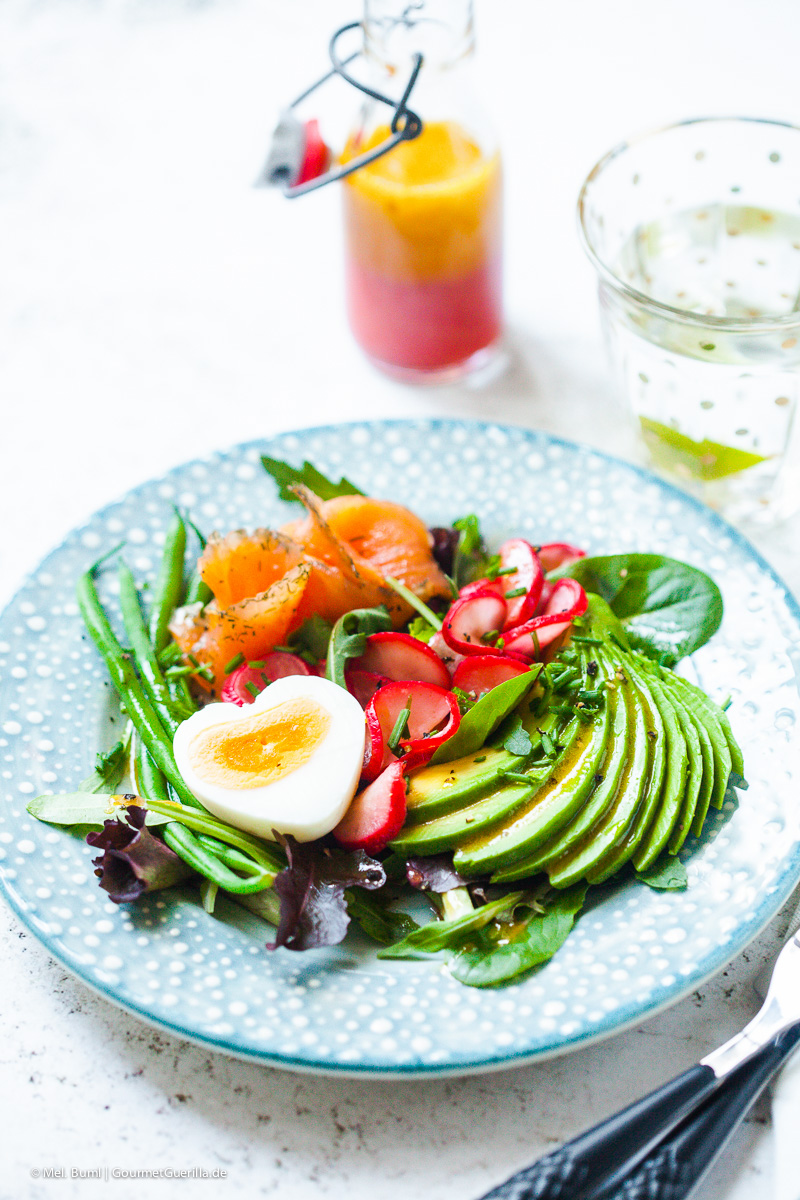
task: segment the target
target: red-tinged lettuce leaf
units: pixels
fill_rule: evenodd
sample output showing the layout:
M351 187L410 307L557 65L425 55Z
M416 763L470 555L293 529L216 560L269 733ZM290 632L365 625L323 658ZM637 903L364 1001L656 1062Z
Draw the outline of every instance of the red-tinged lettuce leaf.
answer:
M193 873L190 867L162 842L151 834L145 825L147 809L140 805L130 805L124 812L124 819L105 820L102 831L86 834L87 844L104 852L92 861L101 886L115 903L127 903L138 899L143 893L172 886L188 879Z
M406 877L411 886L422 891L429 891L440 894L465 885L466 882L453 867L452 856L444 854L421 858L409 858L406 864Z
M280 915L274 943L267 944L267 948L274 950L281 946L298 951L341 943L350 921L345 894L346 889L357 887L373 891L386 883L386 874L381 864L361 850L350 852L322 847L317 843L298 843L293 837L276 835L286 852L289 865L276 876L274 887L280 902Z

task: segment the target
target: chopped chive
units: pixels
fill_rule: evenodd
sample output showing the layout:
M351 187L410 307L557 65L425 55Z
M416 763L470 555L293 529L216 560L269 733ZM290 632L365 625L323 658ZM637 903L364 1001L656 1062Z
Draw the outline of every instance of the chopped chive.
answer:
M508 590L505 594L505 599L510 599L520 597L527 594L527 588L523 587L519 587Z
M477 757L472 761L475 763L481 763L485 761L486 761L487 756L486 755L482 755L478 757Z
M503 778L513 782L521 783L531 787L535 786L534 781L531 776L511 770L501 770L499 773Z
M261 689L252 681L247 681L245 684L247 691L255 698L261 693Z
M732 702L732 697L729 693L720 703L719 706L724 713L731 706Z
M573 635L571 640L577 643L581 643L591 645L603 645L602 639L587 636Z
M240 651L225 665L224 672L226 675L230 674L246 661L243 654Z
M494 645L498 640L500 636L500 631L496 629L492 629L482 634L480 640L486 644Z
M295 654L296 652L290 646L286 645L274 645L273 650L278 652Z
M556 752L556 748L552 738L546 731L541 731L541 743L547 757L553 757Z
M386 583L426 620L435 630L440 631L442 627L442 622L424 602L402 583L388 574L385 578Z
M387 742L389 749L394 751L407 730L411 707L410 702L399 713Z
M260 670L264 669L265 663L262 661L251 660L248 664L250 668Z

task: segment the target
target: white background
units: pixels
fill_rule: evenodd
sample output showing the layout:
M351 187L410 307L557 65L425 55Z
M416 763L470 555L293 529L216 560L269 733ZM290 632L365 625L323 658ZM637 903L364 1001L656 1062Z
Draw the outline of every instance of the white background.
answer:
M577 242L573 204L583 176L609 145L644 127L693 115L732 113L800 120L797 60L800 8L793 0L477 0L481 77L501 134L507 177L507 289L510 371L486 389L413 390L380 377L364 362L349 338L343 313L338 198L335 188L294 203L253 188L277 108L324 68L326 39L336 25L360 15L356 0L5 0L0 9L0 505L0 601L72 526L137 482L215 448L291 427L364 417L415 415L485 416L549 430L631 458L638 454L608 376L597 323L592 273ZM775 951L789 917L779 920L724 976L642 1028L550 1064L448 1083L386 1084L293 1076L234 1062L156 1033L99 1000L66 973L4 912L0 1061L5 1108L0 1197L110 1196L369 1197L470 1200L512 1170L694 1061L746 1021L758 1004L752 981ZM699 1193L703 1200L752 1200L773 1194L769 1103L763 1102ZM227 1183L30 1182L30 1167L154 1166L226 1168ZM758 542L795 591L800 589L797 519Z

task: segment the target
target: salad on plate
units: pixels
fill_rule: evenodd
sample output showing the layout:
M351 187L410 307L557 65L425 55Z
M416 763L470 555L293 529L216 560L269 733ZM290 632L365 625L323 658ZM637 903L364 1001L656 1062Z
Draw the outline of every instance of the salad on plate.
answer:
M146 605L120 546L88 569L77 585L82 618L107 666L128 723L124 738L98 755L95 769L74 794L38 796L27 808L41 820L78 829L93 849L100 886L119 904L181 883L198 887L203 908L212 914L220 892L271 923L268 949L306 950L342 942L352 921L379 945L381 958L445 959L450 974L464 984L481 987L506 983L550 959L564 942L593 890L626 871L656 889L683 889L687 878L679 853L733 786L745 786L742 756L722 706L673 669L719 628L723 606L717 586L699 569L653 553L592 557L564 542L536 545L513 535L493 551L486 548L474 513L435 530L402 505L365 496L346 477L334 483L306 462L300 470L266 456L263 465L303 514L279 530L235 531L205 538L177 510L166 539L160 573ZM95 577L117 565L119 613L108 613L98 598ZM185 579L187 540L201 540L197 565Z

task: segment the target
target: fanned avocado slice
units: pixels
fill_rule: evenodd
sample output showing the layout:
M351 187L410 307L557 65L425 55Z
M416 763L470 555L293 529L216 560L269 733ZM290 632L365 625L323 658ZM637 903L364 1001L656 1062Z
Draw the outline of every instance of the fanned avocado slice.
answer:
M493 828L469 840L454 855L454 864L457 870L468 875L482 875L525 858L566 825L591 793L605 752L611 725L609 704L605 703L589 724L582 725L577 734L572 752L538 790L499 828Z
M626 764L612 805L598 826L590 831L579 844L548 867L550 883L557 888L566 888L584 878L600 881L614 874L633 852L638 841L638 819L640 813L650 811L660 795L664 772L663 724L654 703L633 674L620 668L619 688L628 705L631 730Z
M701 828L708 810L715 782L715 772L713 750L710 736L703 719L698 714L695 708L687 705L682 710L684 717L692 723L699 741L701 760L700 780L695 795L691 796L693 789L689 788L677 822L669 841L669 852L674 855L678 854L696 820ZM673 692L679 705L684 699L667 672L663 672L662 678L665 688Z
M410 777L406 800L407 806L406 825L414 825L428 821L463 807L465 803L495 791L501 783L504 771L523 771L531 756L516 755L505 750L485 747L479 751L441 765L429 766ZM560 722L554 714L547 713L537 719L526 711L523 717L523 727L531 738L532 754L541 744L541 733L554 734Z
M554 762L549 761L536 764L525 772L529 777L529 784L498 780L492 790L478 799L469 800L460 808L424 823L411 826L407 824L391 844L393 850L406 854L429 855L455 848L481 831L497 824L525 803L553 772ZM579 722L575 719L558 736L558 743L564 747L559 759L570 753L579 729Z
M632 722L626 697L622 692L622 685L614 677L614 668L603 655L598 653L595 657L597 662L605 668L607 702L610 707L610 733L603 760L595 779L595 786L588 799L568 825L531 856L507 869L500 868L492 878L498 882L534 875L562 856L599 822L615 798L628 756L628 745Z

